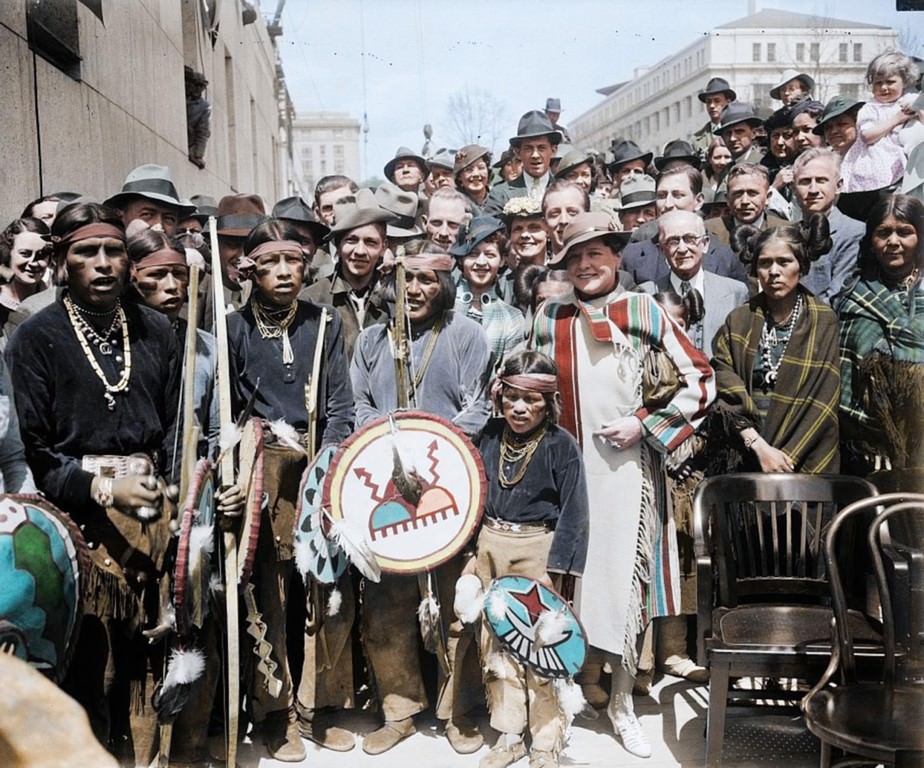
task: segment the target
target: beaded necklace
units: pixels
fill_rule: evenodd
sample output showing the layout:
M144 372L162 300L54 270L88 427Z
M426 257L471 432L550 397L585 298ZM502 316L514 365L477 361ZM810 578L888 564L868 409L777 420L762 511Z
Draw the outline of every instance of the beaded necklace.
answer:
M792 311L785 324L777 326L769 313L762 329L759 344L759 349L764 371L764 388L769 389L774 387L778 377L778 373L785 351L786 346L791 338L794 327L801 313L804 302L801 291L798 295ZM773 354L777 347L782 347L777 355Z
M68 298L67 300L76 312L73 316L77 321L84 336L98 348L99 352L104 355L111 355L113 351L110 341L118 329L120 324L119 313L115 310L104 313L87 312L75 304ZM112 320L109 326L104 332L100 333L85 319L84 314L96 317L105 317L112 313Z
M125 360L119 380L114 384L110 384L91 349L84 329L90 326L80 317L76 306L69 296L65 296L63 302L73 329L84 354L93 370L104 386L104 397L106 401L108 410L113 411L116 405L114 394L127 392L132 368L132 363L128 324L126 316L120 302L116 304L114 319L107 336L102 342L108 345L108 338L113 332L117 324L121 326L122 344ZM100 349L103 354L111 354L111 347L107 353ZM91 334L100 340L99 334Z
M294 355L289 336L288 330L295 318L298 308L298 301L293 301L285 310L272 311L265 308L257 300L253 300L252 304L255 321L262 338L269 339L282 338L282 361L285 366L290 367L294 364Z
M511 488L521 481L526 472L534 454L546 433L546 425L539 429L533 437L519 444L516 443L514 434L509 426L505 426L501 441L499 463L498 479L502 488ZM517 465L517 463L521 464L512 477L508 478L505 475L505 464Z

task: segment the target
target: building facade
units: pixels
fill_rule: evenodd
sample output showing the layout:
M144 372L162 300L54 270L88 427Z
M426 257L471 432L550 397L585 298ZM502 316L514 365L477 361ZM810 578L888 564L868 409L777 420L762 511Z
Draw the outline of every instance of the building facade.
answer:
M628 138L658 154L670 139L688 139L709 120L697 94L713 76L727 79L740 101L750 102L765 116L782 104L769 98L769 90L778 83L783 70L791 68L809 74L816 82L814 97L823 102L838 93L862 99L868 98L865 77L867 65L879 52L898 47L898 33L889 27L768 9L720 26L688 46L648 68L637 69L630 81L599 89L605 100L568 123L576 144L597 151L607 150L613 137Z
M316 182L326 175L344 175L359 182L360 176L360 154L359 147L361 126L359 121L345 113L335 112L298 113L292 125L292 153L294 165L293 174L306 199L313 195Z
M102 4L93 0L34 0L0 3L0 49L7 75L0 82L5 117L0 126L7 183L0 190L0 208L7 222L16 217L29 200L58 191L74 191L102 200L118 191L129 170L143 163L168 165L181 196L199 193L219 197L234 192L258 192L270 206L286 187L279 149L281 139L275 42L259 12L246 0L204 3L200 0L121 0ZM211 104L211 130L201 170L188 159L184 78L184 64L203 74L209 80L204 96Z

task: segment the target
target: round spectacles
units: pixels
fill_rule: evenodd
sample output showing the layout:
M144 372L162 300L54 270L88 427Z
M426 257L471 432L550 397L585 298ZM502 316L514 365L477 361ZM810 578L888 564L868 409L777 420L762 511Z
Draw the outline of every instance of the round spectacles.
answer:
M681 236L674 236L667 238L662 241L669 250L675 250L680 247L681 242L688 247L692 248L705 241L706 235L685 234Z

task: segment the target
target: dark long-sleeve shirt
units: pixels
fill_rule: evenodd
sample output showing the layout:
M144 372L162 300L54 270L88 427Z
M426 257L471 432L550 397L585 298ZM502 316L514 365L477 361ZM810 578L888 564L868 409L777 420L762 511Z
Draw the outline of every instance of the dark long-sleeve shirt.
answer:
M233 384L241 405L247 401L259 383L253 414L268 421L283 419L298 430L307 430L308 422L305 394L305 387L311 375L318 334L321 306L308 301L299 300L297 313L289 329L289 337L294 355L294 364L285 366L282 360L282 338L263 339L257 326L250 303L228 318L229 347L232 368L235 372ZM318 394L318 430L322 445L339 443L351 434L354 415L353 397L344 346L342 322L338 313L328 306L328 322L325 331L325 345L320 370L320 386Z
M501 419L491 419L479 445L489 486L484 516L512 523L548 523L554 526L553 542L548 558L547 571L581 575L585 564L588 542L589 509L586 481L581 453L573 437L557 426L550 426L535 452L522 479L511 488L503 488L499 481L501 443L505 422Z
M162 473L172 467L173 436L177 414L180 367L176 338L168 320L153 310L130 302L123 302L128 324L132 367L128 391L114 394L116 406L109 411L104 395L104 386L90 366L70 322L60 299L24 322L10 340L6 351L27 458L39 489L68 512L76 515L89 503L92 474L81 468L80 459L86 455L128 455L141 452L158 458ZM115 357L124 355L120 336L112 355L94 354L109 383L117 382L123 365Z

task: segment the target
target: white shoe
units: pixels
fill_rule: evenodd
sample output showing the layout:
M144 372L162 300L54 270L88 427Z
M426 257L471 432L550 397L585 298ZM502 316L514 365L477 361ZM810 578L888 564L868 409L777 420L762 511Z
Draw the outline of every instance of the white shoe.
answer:
M619 737L624 747L629 753L641 758L647 758L651 756L651 746L634 712L616 714L611 707L607 707L607 712L616 733Z

